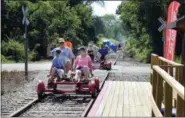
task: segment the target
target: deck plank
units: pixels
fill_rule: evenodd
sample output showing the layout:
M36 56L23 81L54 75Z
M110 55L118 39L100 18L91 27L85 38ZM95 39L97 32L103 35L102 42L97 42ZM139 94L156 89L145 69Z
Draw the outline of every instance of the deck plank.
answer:
M114 98L113 96L111 108L109 115L111 117L115 117L116 115L117 108L119 95L119 92L123 90L120 90L120 82L114 82L114 86L116 86L115 91Z
M119 98L118 103L116 116L118 117L122 117L123 115L123 106L124 102L123 104L124 100L123 102L124 91L123 93L124 89L124 82L120 82L120 87L119 94Z
M96 113L98 108L99 108L99 106L103 98L103 96L108 86L108 84L106 81L105 84L103 88L98 96L98 97L95 102L90 111L88 115L88 117L92 117L95 116Z
M112 102L113 97L115 92L115 88L116 88L114 85L114 83L116 82L112 81L112 85L110 86L112 86L111 93L108 100L107 99L108 103L107 101L104 111L103 109L103 113L102 116L104 117L109 115L110 110Z
M123 100L124 100L123 104L124 102L123 107L123 116L125 116L129 117L130 115L129 102L129 91L128 86L129 88L128 83L129 82L124 82L124 91Z
M107 101L110 95L111 95L112 83L111 81L106 81L110 84L107 85L109 85L106 90L105 96L103 98L102 102L101 102L96 115L97 117L101 117L102 114L104 109L105 109L106 102L109 102Z
M100 96L101 98L101 103L98 104L96 108L97 111L94 116L97 117L128 117L132 116L135 117L150 117L151 115L151 105L150 96L152 95L151 92L151 86L149 82L135 82L121 81L123 82L117 81L108 81L109 83L106 88L107 89L103 89L104 91L103 97ZM100 99L98 95L98 98L96 99Z
M150 108L151 104L149 103L151 103L149 97L148 89L146 85L146 82L144 82L140 84L141 89L143 94L145 93L145 95L141 96L140 96L145 102L143 109L145 110L143 110L144 112L143 111L144 114L142 115L146 116L146 117L151 115L150 112L151 112Z

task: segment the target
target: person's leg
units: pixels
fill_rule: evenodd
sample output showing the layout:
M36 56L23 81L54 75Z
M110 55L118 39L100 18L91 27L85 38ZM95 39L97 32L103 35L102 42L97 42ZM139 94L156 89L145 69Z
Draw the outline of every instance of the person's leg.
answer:
M71 71L71 61L67 61L64 66L64 72L66 75L69 71L70 69Z
M60 78L63 78L64 74L64 70L62 69L57 69L57 73Z
M84 67L83 66L82 71L84 75L84 78L87 79L89 78L90 72L89 68L88 67Z
M76 73L74 79L75 77L75 80L79 81L81 78L82 73L81 70L76 70Z
M93 62L94 62L94 55L93 53L91 57Z
M57 71L57 68L53 67L51 71L51 76L48 81L49 83L53 82L54 79Z

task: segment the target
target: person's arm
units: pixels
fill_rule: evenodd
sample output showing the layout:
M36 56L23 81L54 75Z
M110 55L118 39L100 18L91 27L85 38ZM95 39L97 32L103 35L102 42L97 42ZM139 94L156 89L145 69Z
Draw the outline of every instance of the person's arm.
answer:
M67 73L69 60L65 55L62 60L61 58L61 64L63 65L64 73Z
M92 72L93 68L92 63L92 61L90 57L88 59L88 67L89 65L91 75L93 75Z
M50 54L54 59L55 55L55 52L57 48L53 48L55 49L52 49Z
M47 74L48 78L51 74L53 66L53 60L52 63L49 74L48 76Z
M78 56L74 61L72 69L73 72L74 70L75 72L76 68L78 61Z
M73 65L75 58L75 56L73 52L71 51L73 50L69 50L69 57L71 60L71 65Z

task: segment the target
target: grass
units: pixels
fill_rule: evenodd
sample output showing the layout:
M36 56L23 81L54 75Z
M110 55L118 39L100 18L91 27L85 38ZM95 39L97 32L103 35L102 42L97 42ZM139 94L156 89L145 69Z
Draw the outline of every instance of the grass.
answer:
M174 61L177 63L181 63L182 61L181 60L181 56L179 56L175 55Z

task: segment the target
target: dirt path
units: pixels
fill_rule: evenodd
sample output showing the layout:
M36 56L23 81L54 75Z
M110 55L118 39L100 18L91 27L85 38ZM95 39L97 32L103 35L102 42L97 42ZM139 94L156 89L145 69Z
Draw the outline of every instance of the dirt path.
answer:
M32 63L28 64L28 71L32 71L43 70L49 70L51 66L51 63L47 62L43 63ZM24 71L25 67L24 63L18 63L14 64L2 64L2 71Z

